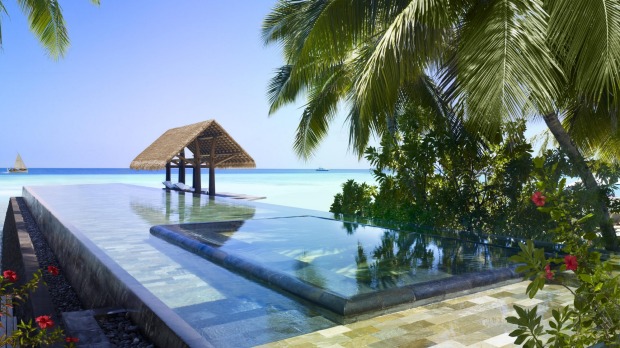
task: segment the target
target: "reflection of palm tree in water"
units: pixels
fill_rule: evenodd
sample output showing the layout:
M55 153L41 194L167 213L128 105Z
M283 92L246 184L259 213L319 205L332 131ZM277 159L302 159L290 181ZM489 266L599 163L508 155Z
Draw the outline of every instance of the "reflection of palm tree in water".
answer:
M475 243L452 239L439 239L436 244L443 250L441 268L444 271L451 274L459 274L492 268L493 265L492 260L501 260L507 258L506 254L507 250L502 248L491 248L485 244ZM470 257L463 257L466 255Z
M394 286L405 276L409 275L414 270L418 268L431 268L433 263L434 255L433 250L428 248L428 237L417 233L401 232L386 230L381 238L381 244L376 247L372 253L373 262L369 264L368 259L363 247L359 242L356 259L357 271L356 277L359 285L369 286L372 288L385 288Z

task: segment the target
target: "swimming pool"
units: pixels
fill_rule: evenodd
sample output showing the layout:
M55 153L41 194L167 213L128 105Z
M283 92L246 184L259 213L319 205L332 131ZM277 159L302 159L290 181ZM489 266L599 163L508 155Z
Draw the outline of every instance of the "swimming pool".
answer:
M156 308L151 312L173 331L220 346L253 346L333 326L342 318L330 315L325 309L345 317L384 310L396 305L422 299L445 298L473 288L511 279L515 276L506 259L512 250L413 233L402 232L332 220L328 213L251 202L192 195L130 185L90 185L25 187L23 196L56 253L69 264L60 264L66 270L79 269L80 274L70 279L106 292L116 278L148 307ZM256 277L261 272L249 273L205 258L194 250L185 250L148 232L153 228L199 244L198 249L207 247L226 254L222 259L246 261L254 268L285 275L279 283ZM298 293L283 285L292 281L310 286ZM95 259L102 264L87 271L83 265ZM118 295L100 302L123 300L126 295ZM80 255L86 253L94 255L86 259ZM315 296L328 299L315 302Z
M464 290L511 278L514 274L508 260L515 250L406 231L397 231L313 216L286 217L157 226L151 228L152 234L184 248L226 268L255 278L346 317L384 309L395 305L440 295L444 295L447 291ZM425 287L435 291L420 292ZM471 273L478 273L476 279ZM487 278L480 278L483 273Z

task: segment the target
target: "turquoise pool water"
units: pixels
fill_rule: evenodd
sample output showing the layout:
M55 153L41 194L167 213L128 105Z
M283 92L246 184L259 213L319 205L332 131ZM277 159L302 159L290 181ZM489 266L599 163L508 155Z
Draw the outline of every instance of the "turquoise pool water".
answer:
M191 252L151 235L148 230L155 225L210 225L203 222L222 222L211 225L202 236L220 238L217 247L254 260L258 264L267 264L301 280L345 297L352 297L390 288L408 286L435 279L446 279L454 275L507 266L508 249L433 237L415 233L407 233L331 220L329 213L259 203L170 192L159 189L120 184L47 186L27 187L26 191L60 219L85 236L116 263L208 340L217 346L232 347L253 346L337 325L317 309L287 296L285 291L267 286L219 266Z

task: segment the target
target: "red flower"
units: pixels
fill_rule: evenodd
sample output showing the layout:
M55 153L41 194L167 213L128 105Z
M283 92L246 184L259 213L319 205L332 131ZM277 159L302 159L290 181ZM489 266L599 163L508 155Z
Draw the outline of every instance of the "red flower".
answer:
M545 269L545 275L546 279L550 280L553 279L553 273L550 268L550 264L547 264L544 269Z
M69 343L75 343L79 342L79 338L75 337L71 337L67 336L65 339L66 342Z
M577 258L576 256L572 255L567 255L564 257L564 261L566 265L566 269L569 270L573 270L573 271L577 270L578 265Z
M59 269L55 266L50 265L50 266L47 267L48 272L53 275L56 276L59 274Z
M50 316L44 315L36 318L35 321L39 326L42 330L43 329L51 328L54 324Z
M17 280L17 275L14 271L10 270L7 270L3 272L3 277L9 281L12 282L16 282Z
M545 203L546 197L542 195L543 194L539 191L537 191L532 195L531 199L536 206L541 207L545 205Z

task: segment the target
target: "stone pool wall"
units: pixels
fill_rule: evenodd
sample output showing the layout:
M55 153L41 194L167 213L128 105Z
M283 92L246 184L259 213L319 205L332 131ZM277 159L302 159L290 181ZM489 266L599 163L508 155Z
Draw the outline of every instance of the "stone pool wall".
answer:
M143 333L155 344L162 347L208 347L213 346L175 313L152 294L82 234L79 230L56 215L37 197L32 194L25 188L22 194L38 225L57 258L64 272L83 304L89 308L122 307L128 310L133 321L139 325ZM13 214L6 219L19 215L13 206Z

